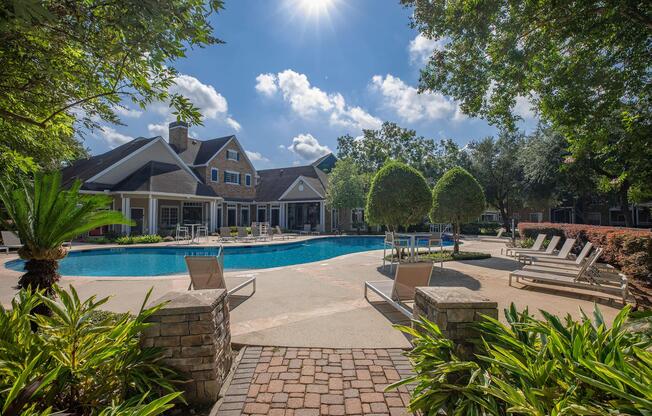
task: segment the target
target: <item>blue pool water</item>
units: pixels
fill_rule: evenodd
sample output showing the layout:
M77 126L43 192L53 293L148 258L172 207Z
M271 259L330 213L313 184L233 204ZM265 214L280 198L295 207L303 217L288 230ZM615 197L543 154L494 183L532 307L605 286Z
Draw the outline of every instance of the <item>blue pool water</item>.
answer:
M189 255L217 255L218 247L200 247L175 246L171 247L132 247L73 251L59 263L61 275L84 276L151 276L187 273L184 256ZM352 236L350 237L325 237L299 242L271 245L258 245L242 247L225 247L225 269L257 269L292 265L323 260L346 254L379 249L383 249L383 237ZM5 265L12 270L23 271L24 261L14 260Z

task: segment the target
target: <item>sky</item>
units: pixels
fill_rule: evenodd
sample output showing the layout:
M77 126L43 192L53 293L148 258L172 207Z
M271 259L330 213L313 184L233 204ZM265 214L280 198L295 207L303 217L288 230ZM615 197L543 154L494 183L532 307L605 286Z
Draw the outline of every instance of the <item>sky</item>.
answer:
M201 140L235 134L257 169L306 164L331 151L337 152L337 137L347 134L360 137L363 129L379 127L383 121L393 121L404 127L415 129L419 135L435 139L451 138L461 146L473 140L496 134L496 129L480 119L470 118L461 113L455 100L437 93L417 94L419 71L433 50L442 47L442 42L426 39L409 26L411 10L402 7L397 0L226 0L225 9L211 16L215 36L223 40L225 44L190 50L185 58L174 63L180 74L172 91L185 95L203 112L204 126L191 126L190 135ZM100 154L137 137L167 136L167 124L174 119L166 103L153 103L144 112L125 102L125 107L116 109L124 125L107 125L85 137L84 142L92 154ZM528 103L518 101L515 111L524 117L523 128L531 128L534 122Z

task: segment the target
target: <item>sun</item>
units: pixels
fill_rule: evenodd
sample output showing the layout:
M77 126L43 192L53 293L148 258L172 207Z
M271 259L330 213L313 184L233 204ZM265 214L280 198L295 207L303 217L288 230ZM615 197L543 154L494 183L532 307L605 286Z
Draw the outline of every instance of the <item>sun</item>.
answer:
M330 24L340 5L341 0L285 0L283 3L283 7L289 15L292 20L297 19L306 23L309 22L319 25L320 20Z

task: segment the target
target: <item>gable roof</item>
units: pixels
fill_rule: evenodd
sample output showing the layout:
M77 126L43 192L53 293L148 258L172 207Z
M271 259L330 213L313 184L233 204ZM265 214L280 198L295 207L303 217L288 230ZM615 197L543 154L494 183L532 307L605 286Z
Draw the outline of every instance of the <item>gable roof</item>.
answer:
M184 162L190 165L201 165L205 164L228 143L232 139L236 137L233 135L207 140L201 140L189 138L188 143L188 148L182 152L179 153L175 146L171 145L173 148L179 155Z
M150 161L123 180L111 188L112 191L119 192L148 192L178 194L184 194L213 197L218 197L210 187L203 183L198 181L190 174L186 170L175 164L154 161Z
M311 164L321 170L322 170L327 172L331 170L334 166L337 161L337 157L331 152L319 158Z
M147 138L140 137L115 148L105 153L76 161L62 170L62 180L64 185L69 185L77 178L83 181L86 181L129 155L139 149L157 139L159 137Z
M322 195L325 195L327 183L327 175L319 169L311 165L306 166L301 166L261 170L258 171L259 179L256 188L256 200L263 202L278 200L299 177L303 177L315 191Z

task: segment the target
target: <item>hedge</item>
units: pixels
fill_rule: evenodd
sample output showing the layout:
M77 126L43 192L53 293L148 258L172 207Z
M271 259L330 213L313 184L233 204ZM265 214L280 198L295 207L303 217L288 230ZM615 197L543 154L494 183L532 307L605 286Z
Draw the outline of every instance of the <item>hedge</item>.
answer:
M540 233L545 233L548 237L556 235L566 238L574 238L578 240L575 249L579 250L585 243L590 241L593 245L604 249L602 260L618 268L629 277L632 277L652 285L652 234L651 230L615 227L595 226L580 224L541 223L519 223L518 227L521 238L533 238Z

